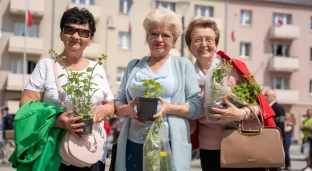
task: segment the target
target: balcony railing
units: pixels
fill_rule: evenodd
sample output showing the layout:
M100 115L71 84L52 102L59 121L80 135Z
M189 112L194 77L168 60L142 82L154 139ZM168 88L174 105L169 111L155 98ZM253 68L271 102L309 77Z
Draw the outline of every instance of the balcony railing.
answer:
M299 102L299 91L297 90L293 90L279 89L275 89L277 100L279 103L284 104L295 104Z
M21 36L16 36L12 35L9 39L9 49L8 49L10 53L23 53L25 49L26 51L26 53L29 54L37 55L41 55L43 51L43 40L42 38L34 37L26 37L26 44L25 43L25 37ZM26 45L26 49L25 46L25 44Z
M24 74L9 73L7 77L7 85L6 90L13 91L22 91L24 88L30 77L30 74L26 74L25 76L22 75ZM22 78L24 77L24 79ZM24 80L24 82L22 81Z
M298 38L299 38L300 34L300 27L297 25L290 25L284 24L286 25L271 25L270 30L270 38L275 39L287 39L292 40Z
M45 9L44 0L29 0L30 8L31 13L33 17L43 17ZM16 15L25 15L26 13L26 1L24 0L10 0L10 13Z
M6 105L9 109L10 114L16 114L19 108L19 100L7 100L5 103Z
M100 18L101 14L101 10L99 6L91 5L82 4L70 3L68 7L69 8L77 7L80 8L85 8L87 9L92 13L96 23Z
M271 57L269 62L270 66L270 71L276 71L287 72L291 72L295 71L299 69L299 59L295 57L289 57L273 56L275 57Z

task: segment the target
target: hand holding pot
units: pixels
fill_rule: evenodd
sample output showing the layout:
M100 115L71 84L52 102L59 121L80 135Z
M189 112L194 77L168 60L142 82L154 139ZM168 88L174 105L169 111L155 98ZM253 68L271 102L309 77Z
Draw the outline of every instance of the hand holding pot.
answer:
M237 108L236 106L227 100L226 95L223 99L225 104L227 105L227 108L225 109L214 108L214 106L208 109L214 112L219 114L208 114L210 117L218 119L219 120L210 121L209 123L223 124L227 124L234 121L240 121L244 120L244 118L246 114L245 110Z
M127 104L128 110L128 116L129 116L136 121L140 123L144 123L142 124L146 123L144 121L140 121L138 118L137 113L134 111L134 107L136 102L136 98L134 98Z
M74 111L66 111L57 117L55 123L54 122L54 127L56 127L64 129L76 136L79 137L76 133L78 132L82 132L83 131L80 127L84 126L84 123L77 123L75 122L83 119L83 117L82 116L72 117L70 118L68 117L74 113Z
M93 122L96 123L102 122L105 118L105 106L103 105L98 105L94 107L93 112Z
M161 97L157 97L157 98L161 103L161 107L157 114L156 113L153 117L155 118L166 115L170 110L171 104L166 101L166 100Z

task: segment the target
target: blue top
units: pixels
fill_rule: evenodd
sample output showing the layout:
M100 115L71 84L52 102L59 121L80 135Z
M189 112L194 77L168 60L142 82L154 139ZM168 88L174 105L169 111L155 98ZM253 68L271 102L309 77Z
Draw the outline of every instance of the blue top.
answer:
M285 143L287 144L291 144L292 143L293 128L293 124L287 124L287 126L291 126L292 128L292 130L289 132L285 132Z
M171 61L171 57L169 57L165 62L161 68L155 73L151 70L147 64L147 63L144 64L140 71L137 72L132 80L129 84L128 91L132 99L136 97L142 97L145 93L145 89L140 81L144 79L153 79L161 84L161 88L162 88L167 91L166 92L162 94L157 95L160 96L170 103L174 88L175 82L174 84L174 80ZM149 121L145 122L145 124L139 123L134 120L131 120L129 130L129 135L128 139L135 143L144 144L147 134L142 133L144 130L150 128L153 122ZM168 122L168 118L166 115L163 117L164 123L168 129L168 133L170 132ZM159 111L161 107L161 103L159 102L158 101L157 112ZM131 89L135 86L139 86L138 90L133 90ZM136 106L135 108L135 113L136 111ZM170 137L169 134L168 137Z
M184 117L167 113L170 130L170 138L172 150L173 161L177 171L186 171L191 170L191 155L190 132L189 122L188 119L198 119L201 115L202 110L200 98L200 89L198 85L194 66L188 58L171 56L171 64L174 80L174 88L170 104L180 105L178 104L186 104L189 108L188 116ZM128 104L132 99L129 93L128 88L136 73L140 71L150 57L146 56L141 59L142 60L135 59L129 62L118 91L115 96L115 105L120 104ZM126 171L126 148L129 135L129 130L131 119L130 117L126 117L122 126L118 141L118 147L116 159L117 163L116 164L115 170L122 171Z

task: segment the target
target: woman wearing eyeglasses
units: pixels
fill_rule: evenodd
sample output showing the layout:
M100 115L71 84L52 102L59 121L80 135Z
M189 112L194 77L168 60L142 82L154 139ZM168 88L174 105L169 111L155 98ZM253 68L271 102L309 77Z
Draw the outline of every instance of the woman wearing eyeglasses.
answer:
M64 12L60 23L60 38L64 45L64 51L59 55L52 58L55 59L61 59L56 64L59 75L68 73L63 68L64 66L73 71L85 71L87 67L92 67L97 63L83 57L83 52L92 42L93 37L96 30L94 17L87 9L79 9L75 7ZM20 106L27 102L38 100L54 106L61 107L52 63L53 61L49 58L43 58L36 66L25 88L20 102ZM99 89L92 97L92 101L94 105L93 118L94 123L93 126L94 130L95 125L102 128L104 123L104 119L112 118L114 113L114 106L113 97L106 78L106 74L102 66L97 66L94 71L94 73L103 76L102 78L96 76L92 82L96 83ZM82 118L81 116L75 117L68 117L73 114L73 108L67 96L65 94L65 104L67 111L57 117L54 126L68 131L73 134L83 131L79 127L83 126L83 123L74 123ZM105 168L105 151L103 151L103 156L98 160L101 160L90 167L80 168L63 161L59 169L61 171L103 171ZM59 78L61 86L67 83L66 77ZM61 56L67 57L62 60Z
M219 114L210 114L208 115L219 120L217 120L208 122L204 114L204 109L201 117L197 120L190 121L191 127L191 135L198 129L196 137L199 141L200 156L202 169L204 171L239 171L243 170L264 171L265 169L258 168L246 169L240 169L220 168L220 150L222 134L223 129L225 129L227 123L234 121L241 121L246 120L244 127L246 129L258 130L258 123L253 120L254 114L253 116L251 109L258 114L260 113L259 107L250 105L252 109L247 107L243 108L237 108L226 99L224 99L227 105L227 109L219 109L215 108L209 109L214 111ZM201 89L201 98L203 103L205 99L205 93L206 79L210 79L206 73L211 70L218 64L222 64L223 58L216 53L218 42L219 44L220 33L215 21L203 18L199 18L190 23L185 34L185 41L191 53L196 59L195 65L196 75L199 86ZM234 67L231 71L229 79L225 81L224 85L230 85L234 86L242 82L242 74Z
M195 72L193 65L187 58L174 56L169 54L170 50L175 44L182 31L182 26L180 18L172 11L167 9L157 9L147 15L143 23L143 26L146 32L146 41L149 47L151 56L144 56L141 60L136 59L129 62L119 89L115 97L115 107L119 117L125 117L125 119L119 136L115 171L142 171L143 157L143 147L146 137L143 131L151 126L153 122L142 122L138 120L137 113L134 111L135 97L143 97L145 88L139 88L139 92L130 87L142 85L141 80L146 79L153 79L159 82L162 88L166 90L164 94L159 94L158 112L153 117L162 117L169 133L168 136L171 146L175 168L179 171L189 171L191 168L191 146L189 136L189 124L188 119L197 119L201 114L201 110L198 85L193 83L197 81L194 76Z

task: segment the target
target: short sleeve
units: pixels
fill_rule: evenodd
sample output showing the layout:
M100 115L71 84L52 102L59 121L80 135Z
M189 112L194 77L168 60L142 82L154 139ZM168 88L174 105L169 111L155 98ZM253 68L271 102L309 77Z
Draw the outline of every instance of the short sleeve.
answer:
M50 59L45 58L47 59L42 59L36 66L31 75L30 78L27 83L25 87L25 89L30 90L37 92L45 92L45 86L46 78L48 67L48 63Z

